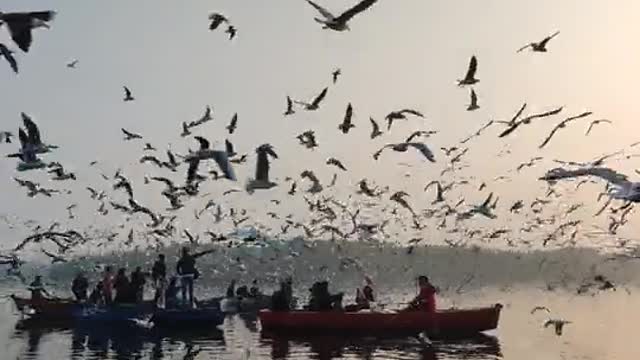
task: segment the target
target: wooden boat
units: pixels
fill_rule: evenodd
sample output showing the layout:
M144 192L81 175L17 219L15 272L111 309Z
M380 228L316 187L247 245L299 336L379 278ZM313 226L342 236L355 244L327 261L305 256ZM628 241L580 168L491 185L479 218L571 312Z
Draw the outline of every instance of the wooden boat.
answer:
M497 328L502 305L496 304L495 306L482 308L439 310L432 314L421 312L373 312L369 311L353 312L330 311L326 312L295 311L287 312L273 312L269 310L263 310L259 312L259 318L263 330L273 332L325 332L329 331L343 333L376 333L415 334L423 332L435 337L465 337Z
M29 298L23 298L15 295L10 295L11 298L19 311L23 314L32 318L45 319L54 321L69 320L73 320L73 313L83 306L70 299L45 299L33 300Z
M262 294L257 297L249 297L245 298L237 297L216 297L206 300L198 301L198 307L219 307L223 313L227 314L244 313L256 313L263 309L268 309L271 307L272 299L271 295L264 295ZM295 308L297 305L297 298L293 297L292 301L291 308Z
M157 309L152 316L151 321L157 327L178 327L187 326L210 327L215 327L223 323L224 319L224 314L217 308L200 308L198 309Z
M150 316L153 312L154 308L152 303L147 302L142 304L119 304L106 307L86 306L76 308L73 314L74 320L79 321L118 323L128 323L132 319L139 319Z

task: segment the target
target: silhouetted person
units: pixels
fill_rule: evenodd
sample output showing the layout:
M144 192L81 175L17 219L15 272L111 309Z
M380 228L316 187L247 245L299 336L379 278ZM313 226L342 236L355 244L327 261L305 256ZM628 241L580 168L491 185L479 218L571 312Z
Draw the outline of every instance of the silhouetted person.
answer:
M116 296L114 302L120 304L129 302L130 298L130 288L131 290L130 282L126 274L126 268L120 268L114 281L114 288L116 291Z
M152 269L152 279L154 283L155 295L154 300L159 307L165 307L165 290L167 286L166 271L165 254L159 254L157 259L154 263Z
M82 272L79 272L73 280L71 288L73 293L75 297L78 302L85 302L87 299L87 293L89 286L89 282Z
M144 285L146 284L146 280L145 275L142 271L140 267L136 267L135 271L131 275L131 290L133 294L136 303L143 303Z

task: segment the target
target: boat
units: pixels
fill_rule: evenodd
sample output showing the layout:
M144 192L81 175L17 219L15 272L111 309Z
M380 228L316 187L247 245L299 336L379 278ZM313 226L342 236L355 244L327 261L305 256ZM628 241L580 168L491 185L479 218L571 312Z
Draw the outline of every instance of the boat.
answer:
M157 309L154 313L150 320L154 325L156 327L181 327L186 326L209 327L216 327L224 322L224 314L217 308L199 308L197 309Z
M215 297L197 302L199 307L219 307L223 313L227 314L244 313L256 313L263 309L268 309L271 307L272 299L271 295L265 295L261 294L256 297ZM297 305L297 298L293 297L292 301L291 308L295 308Z
M70 299L41 299L33 300L29 298L23 298L12 294L10 296L17 308L21 313L33 319L58 321L73 320L73 313L83 306Z
M75 321L90 322L124 323L129 323L131 319L140 319L151 316L154 310L152 303L147 302L142 304L118 304L107 307L87 306L76 308L73 313L73 317Z
M490 307L463 309L455 309L439 310L431 314L423 312L375 312L369 311L349 312L335 311L321 312L303 311L275 312L268 310L262 310L258 314L263 331L278 332L305 332L309 333L318 332L356 333L415 334L425 332L428 336L439 337L466 337L497 328L502 305L497 304Z

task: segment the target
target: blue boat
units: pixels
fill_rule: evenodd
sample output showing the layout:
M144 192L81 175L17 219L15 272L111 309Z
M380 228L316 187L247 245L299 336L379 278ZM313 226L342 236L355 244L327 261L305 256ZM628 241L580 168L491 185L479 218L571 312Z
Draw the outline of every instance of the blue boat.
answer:
M94 307L88 306L78 309L73 314L75 320L78 321L97 322L120 323L127 323L134 319L142 319L151 315L153 311L153 307L145 304L141 305L115 305L107 307Z
M208 327L212 328L222 324L224 320L224 315L218 308L212 307L210 308L186 309L157 309L151 319L155 327L176 327L191 326Z

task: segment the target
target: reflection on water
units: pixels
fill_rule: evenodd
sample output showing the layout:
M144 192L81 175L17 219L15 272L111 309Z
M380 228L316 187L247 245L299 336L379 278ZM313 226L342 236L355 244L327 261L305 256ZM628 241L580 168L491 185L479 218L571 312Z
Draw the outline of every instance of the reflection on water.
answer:
M57 359L62 354L69 354L63 358L78 359L145 359L162 360L185 355L187 347L201 348L203 354L225 359L251 358L276 359L310 358L323 360L348 358L361 359L386 358L403 359L492 359L501 357L500 347L496 337L482 336L464 341L434 342L431 346L416 338L388 338L327 336L281 336L270 334L259 334L257 317L253 315L239 315L228 318L221 330L201 332L161 332L132 327L79 327L47 326L37 323L17 322L10 341L27 344L19 355L20 359ZM55 341L42 341L47 336ZM55 353L50 349L51 345L55 347Z

